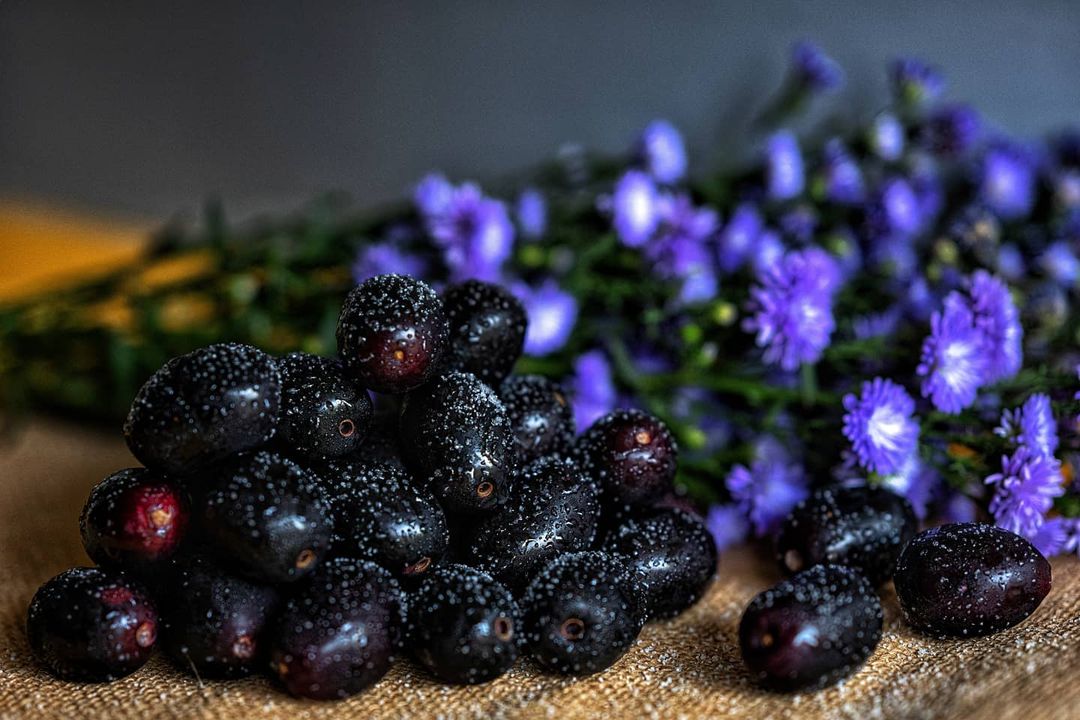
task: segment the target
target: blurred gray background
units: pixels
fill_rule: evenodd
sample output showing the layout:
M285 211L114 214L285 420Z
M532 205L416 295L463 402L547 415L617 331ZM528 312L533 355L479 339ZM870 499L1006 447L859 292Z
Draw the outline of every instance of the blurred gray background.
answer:
M867 114L885 98L884 63L900 53L914 53L942 65L949 77L949 97L970 100L1000 126L1028 135L1080 120L1080 2L1065 0L1009 0L900 2L760 0L754 2L560 1L371 2L0 0L0 194L116 213L156 217L198 206L208 194L217 194L239 213L292 208L319 191L342 188L366 205L400 197L424 171L438 167L456 178L493 179L548 157L569 140L610 151L621 150L650 118L665 116L686 131L698 168L735 150L749 117L780 80L792 40L811 38L845 66L850 81L840 100Z

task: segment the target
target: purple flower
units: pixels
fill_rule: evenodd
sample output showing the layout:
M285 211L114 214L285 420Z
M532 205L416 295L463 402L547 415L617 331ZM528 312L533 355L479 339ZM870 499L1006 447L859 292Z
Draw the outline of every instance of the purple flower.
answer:
M994 430L996 434L1027 448L1031 454L1052 457L1056 451L1059 443L1056 425L1049 396L1042 393L1035 393L1030 396L1021 407L1013 410L1005 410L1002 414L1000 426Z
M719 223L717 213L710 208L694 206L688 195L681 194L675 196L665 195L660 198L659 211L661 222L656 238L644 247L644 254L653 264L654 268L661 277L683 280L680 302L691 303L713 299L717 290L717 281L713 266L713 258L707 242L715 236Z
M980 269L972 275L969 290L975 325L984 337L984 353L986 357L986 369L985 382L992 383L1015 376L1022 366L1023 356L1022 346L1023 332L1017 309L1007 288L1001 280Z
M664 120L655 120L646 127L638 142L638 155L645 168L658 183L669 184L679 181L686 174L687 158L683 138L677 129L670 123Z
M997 272L1006 279L1015 282L1023 278L1026 268L1024 256L1020 249L1014 244L1010 243L1006 243L999 246L996 261Z
M578 309L576 300L572 295L560 289L554 280L548 279L539 287L534 289L523 283L514 283L511 287L511 291L524 305L528 320L524 350L526 354L537 356L547 355L563 347L569 338L576 322Z
M903 387L887 379L877 377L872 381L864 382L859 396L848 394L842 400L846 412L843 419L843 433L850 442L862 466L868 470L879 474L886 475L898 472L904 463L914 452L918 441L919 425L913 417L915 403Z
M610 364L602 351L594 350L581 354L574 363L574 375L569 385L573 393L573 404L576 426L579 433L589 428L595 421L615 408L618 398L617 391L613 382Z
M653 180L645 173L635 170L629 170L619 179L609 200L615 230L621 242L628 247L639 247L647 242L652 236L659 222L659 196Z
M942 510L942 518L945 522L956 523L975 522L979 515L979 509L975 502L969 497L959 492L953 492L946 497Z
M932 465L923 462L920 458L918 452L912 452L897 472L882 478L882 486L906 498L911 504L917 518L925 519L928 513L928 506L941 486L941 477Z
M808 480L801 465L794 461L775 438L765 436L756 443L754 460L749 468L737 464L727 476L725 483L731 497L749 519L758 537L773 533L790 511L801 501L809 495Z
M904 127L897 117L889 113L882 113L875 117L868 131L867 143L873 153L883 160L890 162L894 162L902 156L906 142L906 135Z
M904 57L894 61L890 68L890 77L894 99L901 105L914 108L922 107L932 103L940 97L945 85L944 77L939 69L913 57Z
M427 270L427 264L423 258L406 253L390 242L384 242L366 245L361 248L352 267L352 273L354 280L358 283L375 276L386 274L398 274L416 277L423 277Z
M943 105L928 117L922 128L922 140L925 146L938 155L954 156L963 154L973 146L981 130L981 120L976 111L966 104Z
M806 244L812 241L818 226L818 218L817 214L812 206L801 203L782 214L778 222L785 236L789 238L796 244Z
M792 48L790 71L791 77L798 87L807 91L816 92L835 90L843 85L845 78L842 68L816 45L807 41L801 41L794 44Z
M856 338L862 340L890 336L895 333L903 316L899 306L893 306L882 312L864 315L856 317L853 321L853 331Z
M543 194L535 188L527 188L519 195L516 206L516 215L522 236L530 240L542 238L547 228L547 204Z
M740 544L745 540L750 528L748 521L742 509L737 504L728 504L726 505L714 505L709 508L705 521L706 526L715 541L717 549L720 553L730 547Z
M994 494L990 501L989 510L994 517L996 524L1018 534L1029 535L1039 528L1053 503L1053 499L1064 493L1060 464L1055 458L1037 455L1030 452L1027 447L1021 446L1010 456L1002 456L1002 471L986 478L985 483L994 487Z
M738 270L745 262L763 227L761 216L756 206L749 203L742 203L736 207L729 221L719 234L718 241L718 259L721 270L728 273Z
M1042 555L1049 557L1060 554L1066 550L1074 524L1070 519L1059 517L1047 519L1033 532L1026 535L1027 538Z
M782 130L775 133L766 141L765 164L766 193L770 199L779 201L791 199L802 193L805 182L803 158L796 138L790 131Z
M417 188L415 202L424 220L426 229L442 252L453 281L472 279L495 281L500 278L502 266L511 254L514 238L514 229L505 206L502 202L486 197L474 183L465 183L456 187L451 186L440 176L431 175L424 179Z
M896 177L885 181L877 190L873 201L866 209L868 229L871 236L876 239L897 237L906 238L915 233L922 224L921 206L918 198L911 185L903 178Z
M824 195L829 201L844 205L858 204L863 201L865 194L865 184L861 168L840 139L834 138L829 141L824 148L821 172L821 179Z
M755 244L751 250L751 267L755 275L761 275L769 272L780 263L784 255L786 248L778 232L770 228L764 228L760 233Z
M1063 241L1059 241L1051 244L1039 257L1037 261L1044 273L1056 283L1063 287L1073 287L1080 276L1080 263L1069 244Z
M922 395L929 398L937 409L946 413L958 413L973 402L979 388L984 384L987 370L983 334L976 328L973 314L960 294L953 291L945 300L944 309L931 315L931 332L922 345L921 361L916 371L918 376L923 378Z
M758 275L759 285L751 289L751 304L754 314L744 322L744 329L756 333L756 345L765 348L764 357L767 362L780 365L784 370L791 371L803 363L816 362L829 343L835 324L832 311L833 296L840 282L840 273L834 258L819 248L811 247L804 250L789 252L777 262L763 269Z
M440 173L431 173L423 178L416 187L414 193L414 204L422 216L428 217L441 215L446 212L451 203L455 187Z
M1019 219L1031 213L1035 198L1035 168L1031 156L1021 148L1010 143L998 142L988 148L982 160L982 170L979 194L982 201L1002 218L1008 220Z
M938 216L944 207L945 193L940 170L936 161L927 155L920 154L913 158L908 175L908 180L915 195L918 205L918 214L924 227Z

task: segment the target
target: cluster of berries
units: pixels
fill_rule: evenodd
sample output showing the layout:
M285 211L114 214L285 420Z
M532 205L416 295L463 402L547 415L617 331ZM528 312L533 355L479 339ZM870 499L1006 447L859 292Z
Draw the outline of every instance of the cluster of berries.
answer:
M541 376L509 375L523 348L527 320L522 305L501 287L473 281L447 288L441 297L421 281L383 274L354 287L343 305L337 331L338 359L295 353L279 359L239 343L214 345L171 360L148 380L134 399L124 430L131 451L144 467L117 471L92 490L81 517L82 542L97 567L69 569L42 585L30 604L27 625L30 645L40 663L64 680L106 681L134 672L159 645L178 666L205 678L232 678L263 669L295 696L324 699L347 697L374 684L403 650L447 683L480 683L504 674L524 652L549 671L579 675L601 671L627 651L648 619L673 617L699 599L716 570L716 546L700 518L680 507L673 494L677 445L663 422L641 411L616 411L576 436L571 408L561 387Z

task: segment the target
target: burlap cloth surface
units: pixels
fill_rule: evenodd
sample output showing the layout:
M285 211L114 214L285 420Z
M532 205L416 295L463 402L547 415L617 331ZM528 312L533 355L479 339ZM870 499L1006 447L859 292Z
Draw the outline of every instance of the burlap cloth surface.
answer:
M760 691L749 683L739 660L736 630L741 611L753 595L776 580L769 565L746 550L726 553L721 562L718 580L702 603L675 621L647 626L635 648L610 670L580 681L542 674L525 661L494 683L473 687L448 687L435 682L407 661L401 661L383 681L363 695L336 704L292 700L261 678L201 684L158 657L132 676L112 684L82 685L59 682L36 667L29 655L23 627L27 603L39 583L68 566L87 563L78 538L77 516L89 488L107 473L133 463L116 433L99 434L60 424L36 422L11 445L0 448L0 718L247 718L588 718L597 717L728 718L1080 718L1080 563L1075 557L1054 560L1054 589L1035 615L1020 626L993 637L967 641L938 641L915 635L902 624L894 596L886 590L886 630L880 646L863 670L842 685L814 694L783 696Z

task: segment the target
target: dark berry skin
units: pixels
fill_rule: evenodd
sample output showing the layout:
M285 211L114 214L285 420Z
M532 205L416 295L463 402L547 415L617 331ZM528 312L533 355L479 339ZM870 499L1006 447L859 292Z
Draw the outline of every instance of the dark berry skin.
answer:
M657 509L627 521L607 539L605 550L627 558L637 586L643 613L649 619L674 617L698 601L716 572L718 556L714 540L700 519L684 511L675 509Z
M511 669L519 653L519 629L518 608L509 590L486 573L463 565L450 565L434 569L409 599L409 644L417 658L426 668L443 681L460 684L487 683Z
M519 592L543 566L560 554L589 549L595 536L599 512L597 489L573 461L550 456L540 460L526 468L517 478L515 489L519 499L516 506L486 519L475 529L469 553L473 563L491 573L496 579Z
M523 375L509 378L501 385L500 394L510 422L514 438L514 448L520 464L524 465L547 455L568 453L573 442L575 431L573 410L562 387L547 378L536 375Z
M440 561L447 550L449 538L445 514L430 491L417 487L404 469L389 463L340 460L329 464L322 476L327 480L335 522L335 552L348 556L373 560L403 580L418 578Z
M189 520L190 508L186 493L175 483L152 471L141 468L130 468L113 473L93 488L80 516L80 528L83 544L89 557L98 565L141 572L147 571L159 565L175 553L185 535Z
M471 280L463 283L449 286L443 294L443 303L450 329L448 360L450 368L472 373L495 389L510 372L523 351L527 320L523 304L509 292L498 285Z
M125 574L94 568L79 567L66 570L41 586L30 603L27 621L27 633L32 652L37 661L60 679L83 682L104 682L126 676L141 667L151 655L158 633L158 615L146 591Z
M146 466L175 475L186 475L237 452L255 448L272 439L278 424L281 395L280 375L273 357L256 348L236 342L208 346L170 360L145 383L135 397L124 426L124 434L131 452Z
M797 506L785 520L776 542L778 561L788 573L795 573L817 564L840 564L858 569L874 583L879 584L891 578L900 553L916 532L917 522L913 509L907 500L885 488L863 487L821 488Z
M789 691L820 688L834 683L856 671L872 653L881 638L882 608L872 584L858 571L838 565L817 565L757 595L744 612L739 626L739 641L743 659L753 678L764 686L774 690Z
M611 666L632 646L640 631L642 624L632 582L621 557L598 551L588 551L562 555L547 565L532 581L526 590L521 605L526 640L533 658L546 669L565 674L586 675L601 671Z
M263 666L266 660L265 631L279 603L278 592L272 587L254 583L234 576L202 554L173 559L170 578L167 583L161 583L157 594L161 615L161 634L160 643L165 651L180 668L201 678L229 678L242 677Z
M368 279L349 293L342 307L337 328L337 340L339 356L354 379L366 388L382 393L404 393L428 381L437 370L448 344L448 326L442 303L436 293L422 281L399 275L382 275Z
M1051 589L1051 564L1025 538L993 525L978 523L956 523L932 528L917 535L905 548L898 561L894 579L897 596L908 623L917 630L939 637L988 635L1017 625L1034 612Z
M278 436L283 444L302 455L312 458L326 458L337 457L350 453L360 446L371 427L373 414L372 402L366 390L359 388L345 376L344 369L338 360L297 352L278 360L282 381L282 410Z
M609 506L651 504L672 491L677 464L677 445L669 430L661 420L639 410L618 410L602 417L587 430L579 440L578 450L584 467L601 484L604 502Z
M292 582L315 570L330 544L333 529L330 504L324 489L317 484L317 477L294 462L276 453L266 450L239 456L216 470L200 497L201 529L205 543L238 573L255 581L271 583Z
M271 671L292 695L320 700L343 698L361 692L375 683L388 671L401 644L406 615L403 596L397 583L388 571L371 562L345 558L336 558L326 562L287 604L275 625L270 660Z
M409 394L403 404L400 422L400 441L403 460L418 480L424 479L448 512L473 512L490 511L505 503L510 493L513 467L512 440L509 422L502 403L490 388L472 374L452 371Z

